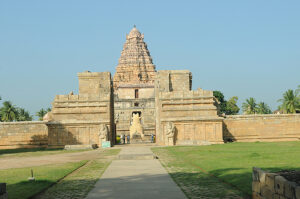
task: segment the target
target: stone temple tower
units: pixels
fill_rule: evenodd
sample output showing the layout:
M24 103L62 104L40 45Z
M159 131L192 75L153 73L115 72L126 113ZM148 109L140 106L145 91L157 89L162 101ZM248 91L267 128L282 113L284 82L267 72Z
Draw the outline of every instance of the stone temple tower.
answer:
M155 110L154 106L155 102L154 89L154 83L156 71L152 59L148 50L147 45L144 41L144 35L140 33L138 29L135 26L126 37L126 39L118 64L116 68L116 72L113 78L115 118L116 128L117 134L129 134L129 130L132 123L133 114L139 114L145 138L150 137L150 135L155 133Z
M121 86L138 84L153 85L154 81L155 71L155 66L152 61L152 59L148 50L147 45L144 41L144 35L140 33L138 29L135 26L126 37L126 41L123 47L119 61L119 63L116 69L116 73L113 78L114 84L114 88L117 88Z

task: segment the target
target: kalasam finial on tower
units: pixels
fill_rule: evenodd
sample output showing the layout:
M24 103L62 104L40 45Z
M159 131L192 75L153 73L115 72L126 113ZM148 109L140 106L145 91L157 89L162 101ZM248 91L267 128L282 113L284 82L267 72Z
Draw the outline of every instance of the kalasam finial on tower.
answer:
M136 28L136 25L134 23L134 28Z

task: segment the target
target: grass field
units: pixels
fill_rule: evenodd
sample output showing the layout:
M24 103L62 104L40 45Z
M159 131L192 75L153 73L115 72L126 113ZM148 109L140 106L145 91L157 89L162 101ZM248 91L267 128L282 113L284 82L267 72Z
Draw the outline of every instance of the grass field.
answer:
M48 155L66 153L70 153L86 151L91 150L93 149L75 150L71 150L57 149L39 148L20 148L18 149L1 149L0 152L0 158L3 157L22 157L39 156Z
M31 167L0 170L0 182L7 182L7 190L9 199L22 199L31 197L43 191L45 191L38 197L43 198L53 198L57 199L62 198L84 198L105 170L115 156L119 153L120 149L112 149L108 150L101 151L101 156L97 159L89 161L87 160L76 162ZM34 176L36 180L34 181L28 181L28 179L31 175L31 169L33 169ZM40 150L41 155L48 155L48 151L45 151L46 154L42 154ZM56 184L59 180L60 182Z
M8 169L4 170L0 170L0 177L1 181L7 183L7 190L9 199L14 199L27 198L43 190L59 180L76 169L84 165L87 161L83 161L72 163L68 163L56 165L52 165L40 166L29 168ZM33 169L35 181L28 181L28 179L31 175L31 169Z
M39 195L36 199L71 199L75 198L77 199L81 199L85 198L88 193L93 187L94 185L104 172L111 162L113 157L119 153L120 149L112 149L110 150L106 150L101 158L94 160L92 160L75 172L65 178L57 184L51 187L45 192Z
M256 142L258 143L232 143L221 145L199 146L181 146L154 148L152 149L162 160L166 162L165 166L171 168L182 168L187 176L190 175L190 180L196 176L192 173L206 173L214 176L231 185L245 194L251 195L252 167L259 167L266 170L272 171L276 171L284 169L300 169L300 142L287 142L265 143ZM176 182L176 172L172 176ZM189 179L186 176L184 182L185 180L188 184Z

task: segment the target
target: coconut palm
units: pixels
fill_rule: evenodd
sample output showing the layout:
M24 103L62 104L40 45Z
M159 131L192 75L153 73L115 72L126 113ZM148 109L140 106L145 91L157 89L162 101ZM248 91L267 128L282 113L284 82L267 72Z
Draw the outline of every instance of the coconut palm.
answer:
M285 113L295 113L300 110L300 101L299 92L298 88L295 92L293 90L289 89L283 94L283 98L278 100L278 102L282 102L282 104L278 107Z
M9 101L4 101L3 103L3 107L2 107L0 112L1 116L1 120L5 122L9 122L17 120L18 116L18 112L16 107Z
M257 112L257 107L256 100L254 98L250 97L250 98L245 100L247 101L243 103L242 106L242 107L244 114L256 114Z
M260 102L257 106L257 113L260 114L271 114L272 112L270 108L266 103L262 102Z
M36 116L38 116L40 121L42 121L44 116L47 112L46 110L42 108L42 109L39 110L36 114Z
M30 116L29 112L22 108L18 108L18 116L17 120L20 121L32 121L32 116Z

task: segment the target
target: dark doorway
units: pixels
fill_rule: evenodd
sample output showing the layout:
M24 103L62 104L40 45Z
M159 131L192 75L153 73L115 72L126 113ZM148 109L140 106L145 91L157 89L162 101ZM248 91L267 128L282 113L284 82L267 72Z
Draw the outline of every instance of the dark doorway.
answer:
M141 111L134 111L133 110L132 115L135 114L139 114L139 117L141 117Z
M139 96L138 89L135 89L135 97L136 99L140 97Z

